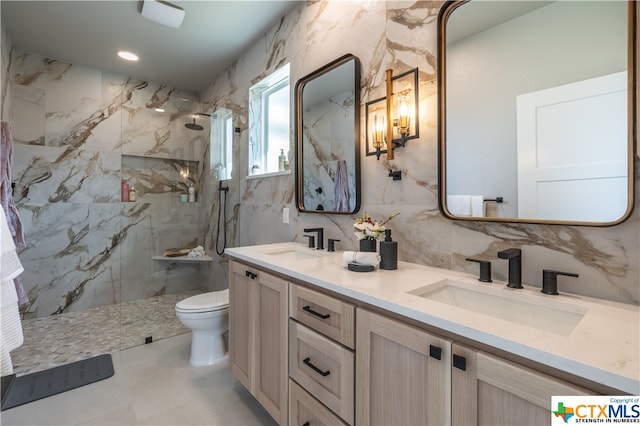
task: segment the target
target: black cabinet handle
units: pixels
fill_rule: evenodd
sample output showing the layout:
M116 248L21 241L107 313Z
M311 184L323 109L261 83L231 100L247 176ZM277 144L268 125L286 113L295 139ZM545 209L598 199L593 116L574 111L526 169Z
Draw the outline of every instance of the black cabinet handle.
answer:
M453 366L461 370L466 371L466 358L462 356L454 354L453 357Z
M430 355L431 357L436 359L441 360L442 349L439 347L432 345L430 345Z
M322 319L326 319L330 318L330 314L322 314L318 312L313 310L310 306L304 306L302 309L306 312L307 312Z
M310 422L308 421L306 422L301 426L310 426Z
M308 356L307 358L303 360L303 363L309 367L317 373L324 377L328 376L330 373L330 371L329 370L325 371L323 371L311 363L310 359Z
M257 276L257 274L253 273L248 270L245 271L245 276L251 278L251 279L255 279Z

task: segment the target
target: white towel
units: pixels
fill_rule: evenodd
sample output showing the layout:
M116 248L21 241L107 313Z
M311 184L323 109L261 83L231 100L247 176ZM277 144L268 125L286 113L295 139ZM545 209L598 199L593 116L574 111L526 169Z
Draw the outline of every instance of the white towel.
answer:
M344 251L342 259L344 268L345 267L351 262L358 263L364 265L371 265L375 267L379 265L381 258L377 252L368 252Z
M4 210L0 207L0 367L2 376L8 375L13 373L13 369L10 354L11 351L22 345L23 341L23 336L19 311L18 306L18 297L15 286L13 281L19 274L23 272L23 268L15 251L15 246L10 232L8 227Z
M472 196L471 197L471 216L476 217L484 217L485 215L484 200L484 196L478 195L474 195Z
M191 258L199 258L204 256L205 255L205 251L203 247L202 246L198 246L190 251L189 250L188 257Z
M471 216L471 195L447 195L447 208L450 213L455 216Z

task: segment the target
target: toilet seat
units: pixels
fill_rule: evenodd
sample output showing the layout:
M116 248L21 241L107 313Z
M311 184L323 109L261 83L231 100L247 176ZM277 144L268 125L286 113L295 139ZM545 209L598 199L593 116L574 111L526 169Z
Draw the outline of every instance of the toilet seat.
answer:
M177 303L175 307L176 312L187 313L197 313L212 312L227 309L229 305L229 296L228 289L225 290L210 292L192 296Z

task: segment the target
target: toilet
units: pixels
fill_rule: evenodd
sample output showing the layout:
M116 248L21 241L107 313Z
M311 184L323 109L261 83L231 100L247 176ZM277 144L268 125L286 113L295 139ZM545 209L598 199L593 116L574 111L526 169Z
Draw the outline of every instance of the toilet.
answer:
M190 361L191 366L205 366L225 362L227 358L223 334L228 331L229 289L218 291L210 292L192 296L177 303L175 307L176 316L184 325L192 330L192 339Z

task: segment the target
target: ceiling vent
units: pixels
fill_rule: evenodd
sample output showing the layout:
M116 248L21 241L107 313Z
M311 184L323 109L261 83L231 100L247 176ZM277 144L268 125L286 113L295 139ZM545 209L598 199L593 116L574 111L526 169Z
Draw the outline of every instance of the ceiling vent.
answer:
M185 15L185 10L177 6L167 2L158 0L144 0L143 3L141 13L143 17L160 24L174 28L179 28L181 25Z

